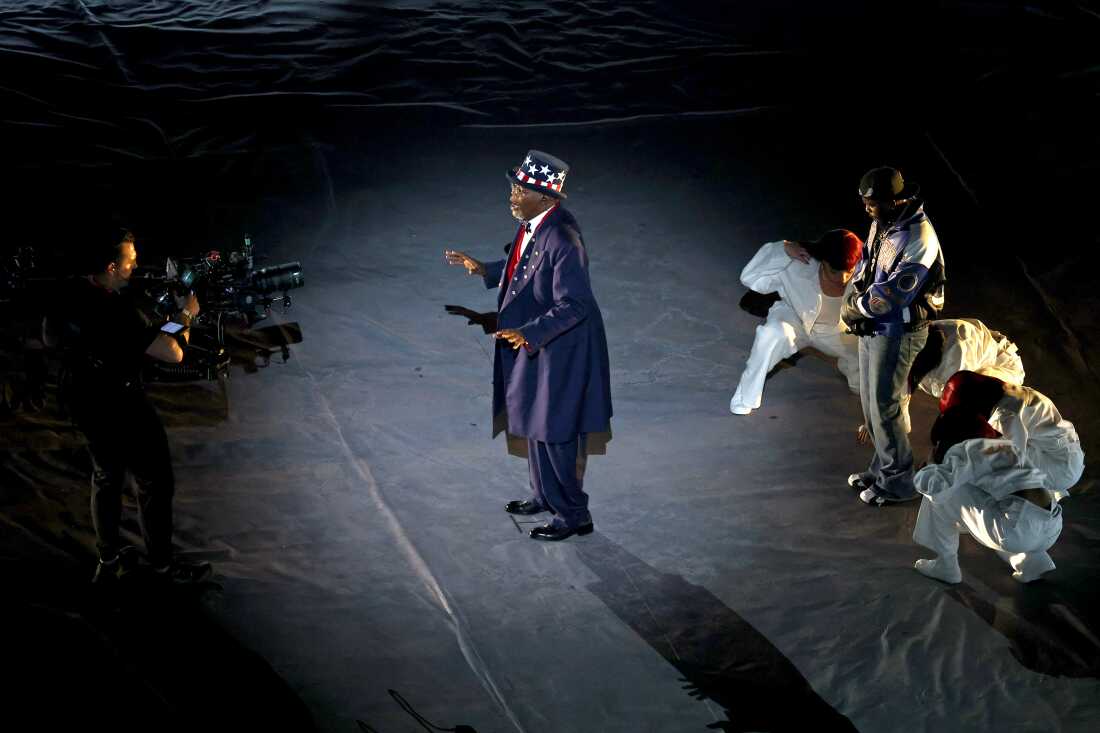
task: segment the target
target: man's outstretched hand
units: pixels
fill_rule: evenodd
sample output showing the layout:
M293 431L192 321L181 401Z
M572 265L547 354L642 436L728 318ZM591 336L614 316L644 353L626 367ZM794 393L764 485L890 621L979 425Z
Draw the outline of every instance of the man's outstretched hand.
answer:
M466 268L469 275L477 275L481 276L485 274L485 268L483 263L461 251L453 250L444 250L444 256L449 265L460 265Z

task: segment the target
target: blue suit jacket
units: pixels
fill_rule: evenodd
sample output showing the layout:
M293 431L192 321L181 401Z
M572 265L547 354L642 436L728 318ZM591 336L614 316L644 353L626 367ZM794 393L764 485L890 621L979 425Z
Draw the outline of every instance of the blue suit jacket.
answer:
M547 214L520 259L511 282L503 283L507 259L486 263L485 287L498 287L498 329L518 329L529 343L516 351L506 340L497 340L494 361L493 436L505 429L513 435L554 443L571 441L580 433L608 432L612 413L608 352L602 316L591 289L586 250L575 217L559 205Z

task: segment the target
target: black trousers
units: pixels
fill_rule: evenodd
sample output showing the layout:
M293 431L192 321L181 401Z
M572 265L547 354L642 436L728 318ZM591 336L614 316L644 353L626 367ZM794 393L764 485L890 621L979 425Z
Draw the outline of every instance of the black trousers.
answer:
M166 433L158 414L141 389L128 389L108 394L75 395L72 406L75 422L87 439L93 463L91 507L99 557L105 560L113 559L121 548L120 531L123 489L127 471L134 477L140 525L149 561L155 566L165 565L171 560L172 510L174 478Z

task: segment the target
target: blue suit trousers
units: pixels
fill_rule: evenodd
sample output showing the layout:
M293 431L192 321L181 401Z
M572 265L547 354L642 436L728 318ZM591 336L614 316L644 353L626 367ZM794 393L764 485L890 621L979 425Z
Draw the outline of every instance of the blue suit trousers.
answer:
M548 443L529 438L527 442L532 501L553 513L552 526L574 528L592 521L588 509L588 496L583 490L583 479L587 461L586 434L580 434L572 441L561 443Z

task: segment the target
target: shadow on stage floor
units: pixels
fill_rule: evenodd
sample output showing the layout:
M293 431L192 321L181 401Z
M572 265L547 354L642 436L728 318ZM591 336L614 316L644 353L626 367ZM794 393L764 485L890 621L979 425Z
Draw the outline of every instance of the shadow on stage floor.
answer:
M820 697L789 659L753 626L704 587L690 583L680 576L659 571L608 539L600 535L578 545L578 558L600 578L587 588L683 676L684 689L692 698L712 700L723 708L726 718L707 727L734 733L754 731L856 731L851 722Z
M40 581L12 589L0 610L0 627L8 631L4 664L10 679L5 682L5 709L0 717L7 725L19 721L31 730L88 729L116 731L206 731L315 730L311 715L300 699L259 655L244 646L210 619L206 606L217 603L219 588L212 583L193 591L159 587L152 578L129 580L106 592L94 592L70 572L43 564L23 570L22 576L39 575Z

